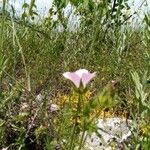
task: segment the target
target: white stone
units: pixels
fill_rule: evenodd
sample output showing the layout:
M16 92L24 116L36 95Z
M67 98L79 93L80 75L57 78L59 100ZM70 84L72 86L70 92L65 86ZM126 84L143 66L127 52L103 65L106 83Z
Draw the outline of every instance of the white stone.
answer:
M113 141L115 140L116 144L118 144L124 141L129 137L131 136L131 132L128 127L127 122L127 120L129 125L130 125L132 121L130 120L123 119L119 118L107 118L103 119L99 119L97 122L98 132L101 136L101 138L100 138L95 134L97 133L92 133L92 135L88 135L84 146L85 150L112 150L111 146L109 144Z

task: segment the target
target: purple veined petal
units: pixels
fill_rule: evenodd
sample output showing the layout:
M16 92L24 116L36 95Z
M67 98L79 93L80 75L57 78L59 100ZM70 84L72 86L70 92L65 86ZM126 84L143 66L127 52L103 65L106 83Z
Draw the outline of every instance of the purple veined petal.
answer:
M74 73L72 72L67 72L62 75L67 79L71 80L75 85L78 89L79 88L81 79L74 71Z
M89 73L88 70L84 69L80 69L75 72L81 79L83 75L84 74L88 74Z
M88 83L94 78L96 73L95 72L93 73L84 73L82 76L82 83L84 87L85 88Z

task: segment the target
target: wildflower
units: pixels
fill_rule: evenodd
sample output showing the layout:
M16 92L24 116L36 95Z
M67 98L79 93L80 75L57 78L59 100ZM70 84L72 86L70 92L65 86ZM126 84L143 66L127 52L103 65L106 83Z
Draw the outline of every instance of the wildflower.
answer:
M55 104L51 104L50 108L50 112L55 112L59 110L59 106Z
M44 98L44 97L41 93L36 96L36 101L38 102L42 102Z
M62 75L67 79L68 79L74 83L77 88L79 88L82 84L84 88L85 88L88 83L94 78L96 73L94 72L95 73L90 73L88 70L84 69L80 69L74 72L66 72Z

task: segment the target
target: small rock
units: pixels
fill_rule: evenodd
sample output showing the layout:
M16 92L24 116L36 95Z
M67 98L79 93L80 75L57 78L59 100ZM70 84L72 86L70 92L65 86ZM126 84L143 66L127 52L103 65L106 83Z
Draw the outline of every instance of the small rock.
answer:
M104 119L99 119L97 122L98 132L101 136L101 138L97 136L97 134L96 133L92 133L92 135L88 135L86 140L84 148L87 150L112 150L112 145L116 147L114 148L117 150L117 149L119 150L119 147L117 147L119 144L127 140L127 138L131 136L131 132L128 127L126 123L126 119L116 118L106 118ZM130 125L132 121L130 120L128 120L129 125Z

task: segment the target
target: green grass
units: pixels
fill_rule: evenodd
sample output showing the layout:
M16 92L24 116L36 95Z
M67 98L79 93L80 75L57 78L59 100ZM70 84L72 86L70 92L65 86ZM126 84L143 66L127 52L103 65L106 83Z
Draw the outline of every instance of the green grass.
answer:
M149 15L146 16L145 27L134 28L126 19L122 25L117 22L122 15L115 16L116 24L111 22L114 18L108 10L107 5L95 6L92 2L92 6L84 4L78 6L78 12L82 14L80 26L76 30L72 31L67 28L61 32L56 32L56 27L61 23L66 27L67 19L63 17L61 9L56 13L60 13L57 22L52 21L50 17L44 18L41 23L37 23L32 20L30 24L27 20L35 15L33 14L27 14L28 16L22 19L15 19L5 15L5 1L3 1L3 12L0 18L0 26L1 30L0 39L0 75L1 79L0 86L0 149L3 147L8 147L11 149L29 149L30 146L33 149L54 149L55 146L60 146L63 150L69 146L66 143L62 143L62 139L69 139L72 133L70 119L72 114L67 106L59 112L55 114L49 114L48 109L51 103L56 103L60 100L58 95L71 95L71 85L63 78L62 74L67 71L74 71L80 68L85 68L93 72L97 72L96 77L89 88L95 97L110 81L119 79L119 86L116 87L116 92L118 96L118 101L116 106L112 106L115 111L123 112L125 111L129 114L128 118L135 120L135 126L132 127L133 131L133 135L132 139L129 143L133 144L133 149L140 149L148 150L150 146L149 143L150 130L148 126L150 120L149 115L150 108L149 83L149 67L150 63L149 54L149 43L150 45L149 36ZM45 96L43 102L36 102L35 97L40 93ZM31 129L28 129L28 126L33 118L33 124ZM143 100L144 93L147 93L147 97ZM146 134L142 129L148 128ZM137 77L133 72L137 72ZM52 10L52 16L55 12ZM23 108L24 105L28 107ZM100 22L104 19L103 23ZM137 95L138 91L140 96Z

